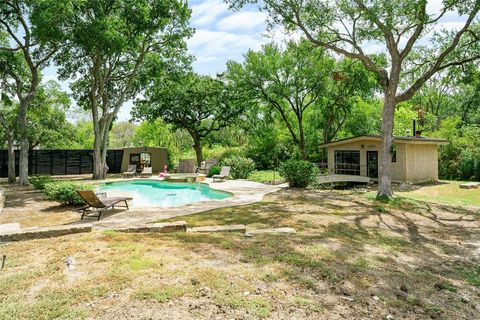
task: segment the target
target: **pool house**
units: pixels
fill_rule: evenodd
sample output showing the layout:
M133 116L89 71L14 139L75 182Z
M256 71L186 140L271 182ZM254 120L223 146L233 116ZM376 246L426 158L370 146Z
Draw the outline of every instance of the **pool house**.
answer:
M378 165L380 154L381 137L378 135L363 135L321 144L320 147L326 148L328 161L324 165L327 175L336 175L357 176L360 182L362 177L369 178L368 180L378 178ZM407 136L398 136L394 138L394 151L391 155L392 169L392 180L398 182L420 182L425 181L438 180L438 146L449 144L448 140L435 138Z

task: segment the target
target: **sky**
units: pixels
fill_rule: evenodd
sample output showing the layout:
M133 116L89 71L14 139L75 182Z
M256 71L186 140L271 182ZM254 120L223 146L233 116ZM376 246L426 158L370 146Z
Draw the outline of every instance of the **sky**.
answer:
M208 75L214 75L225 70L226 62L230 60L242 61L244 55L249 49L256 50L260 49L263 44L273 41L278 42L289 37L280 31L272 32L266 32L266 25L267 13L258 11L257 6L248 6L239 11L233 11L221 0L191 0L189 4L192 10L191 25L195 29L195 33L187 42L190 54L197 57L192 66L197 73ZM447 14L436 28L436 30L443 28L450 29L455 29L461 26L464 19L455 15ZM121 109L118 116L118 120L123 121L129 120L132 102L128 101ZM442 7L442 0L429 0L428 5L428 11L433 14ZM44 80L57 79L56 67L48 67L44 73ZM384 50L384 45L380 46L373 43L366 48L367 52ZM61 83L64 90L69 91L67 82Z
M199 73L213 75L225 69L225 63L229 60L238 60L242 59L242 55L250 49L256 50L260 49L261 45L271 40L267 37L265 21L267 17L266 13L258 11L257 7L249 7L237 12L228 9L228 6L221 0L213 0L201 1L197 0L190 2L192 13L191 24L196 31L192 38L187 41L189 52L196 57L193 67Z

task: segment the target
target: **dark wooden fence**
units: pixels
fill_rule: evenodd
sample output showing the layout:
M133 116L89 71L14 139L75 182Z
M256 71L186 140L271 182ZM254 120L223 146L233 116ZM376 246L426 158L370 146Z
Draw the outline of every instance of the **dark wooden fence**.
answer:
M84 174L89 174L93 172L92 150L31 150L29 153L29 175L61 175ZM109 173L117 173L121 172L121 167L123 154L123 150L107 150L107 164L109 168ZM7 150L0 150L0 177L8 177L8 154ZM16 173L18 176L19 151L15 150L16 166Z

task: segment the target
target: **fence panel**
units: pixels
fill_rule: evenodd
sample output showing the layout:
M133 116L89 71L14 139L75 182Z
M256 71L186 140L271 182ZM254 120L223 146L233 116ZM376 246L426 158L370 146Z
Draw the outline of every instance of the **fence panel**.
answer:
M31 150L29 153L29 175L61 175L84 174L89 174L93 172L93 167L92 150ZM109 168L109 173L120 173L123 155L123 150L107 150L107 164ZM0 150L0 177L8 177L8 150ZM18 177L18 169L19 151L15 150L16 164L16 173Z

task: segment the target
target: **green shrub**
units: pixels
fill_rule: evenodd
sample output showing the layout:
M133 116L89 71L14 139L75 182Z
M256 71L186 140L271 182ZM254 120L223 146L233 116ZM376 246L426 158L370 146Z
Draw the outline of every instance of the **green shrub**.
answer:
M253 160L249 158L235 156L228 158L224 159L222 163L225 166L231 166L230 176L234 179L247 179L250 174L255 170L255 164Z
M244 156L245 152L244 148L242 147L229 147L217 145L210 147L204 147L203 151L204 157L204 159L215 159L221 162L223 160L227 158L234 157L239 157Z
M319 172L318 168L314 164L307 161L299 160L286 160L280 167L280 173L286 180L289 184L290 187L295 187L304 188L314 182Z
M220 174L221 171L221 167L217 166L212 166L212 168L211 166L207 175L207 177L213 177L211 176L216 175Z
M53 200L65 205L78 205L83 204L83 202L76 192L76 190L87 190L91 189L91 186L75 182L63 181L59 181L46 184L44 191L46 195L49 200Z
M30 184L32 184L35 189L39 190L43 190L45 189L45 185L54 181L54 179L50 176L40 175L36 175L38 176L30 176L29 179Z

